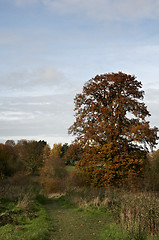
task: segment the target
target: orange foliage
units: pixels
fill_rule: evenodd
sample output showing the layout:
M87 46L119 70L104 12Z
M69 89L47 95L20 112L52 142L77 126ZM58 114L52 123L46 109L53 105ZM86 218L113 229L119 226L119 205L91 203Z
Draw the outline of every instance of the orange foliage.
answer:
M64 183L61 179L57 178L49 178L46 185L45 183L44 185L44 189L47 194L52 193L59 193L63 192L65 188L65 184Z
M65 158L66 164L68 164L73 165L78 161L81 159L82 150L80 144L76 143L74 143L70 145L65 153L64 160Z
M49 147L44 148L45 152L44 157L45 155L44 161L45 159L44 165L40 172L40 182L44 188L47 193L55 192L59 192L63 190L64 188L65 179L67 175L67 171L66 170L64 161L55 153L51 151L50 151Z
M129 178L129 176L141 176L143 167L146 160L146 154L149 148L155 147L158 138L157 135L158 128L150 128L149 122L145 120L150 114L142 100L145 93L141 90L142 84L136 80L135 76L128 75L123 72L109 74L98 75L90 80L84 85L82 93L75 96L75 115L76 119L73 125L69 129L69 133L77 136L76 141L80 143L84 151L83 158L78 164L79 168L84 175L87 176L87 182L96 186L105 186L109 184L119 184Z

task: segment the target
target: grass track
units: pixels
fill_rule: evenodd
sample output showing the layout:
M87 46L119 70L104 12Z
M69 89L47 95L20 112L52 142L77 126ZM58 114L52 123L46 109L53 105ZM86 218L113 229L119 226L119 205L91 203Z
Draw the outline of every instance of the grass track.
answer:
M51 240L100 240L100 234L101 230L105 227L109 220L110 223L110 218L109 214L104 213L95 211L90 212L86 211L81 211L69 205L65 206L63 206L65 205L60 203L60 199L52 198L50 199L49 199L45 206L52 220L52 223L54 227L54 229L51 236Z

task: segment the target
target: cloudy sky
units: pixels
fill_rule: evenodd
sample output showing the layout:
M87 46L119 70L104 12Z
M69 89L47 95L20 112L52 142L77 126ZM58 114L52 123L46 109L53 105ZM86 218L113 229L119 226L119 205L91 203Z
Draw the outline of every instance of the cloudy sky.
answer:
M88 80L98 74L122 71L136 76L138 80L142 82L145 93L145 102L151 114L150 120L151 126L155 126L159 127L159 0L42 0L0 0L0 118L0 142L4 142L8 139L26 139L45 140L51 145L54 143L70 143L73 138L67 134L68 128L74 121L73 114L74 105L73 100L76 94L81 92L83 84Z

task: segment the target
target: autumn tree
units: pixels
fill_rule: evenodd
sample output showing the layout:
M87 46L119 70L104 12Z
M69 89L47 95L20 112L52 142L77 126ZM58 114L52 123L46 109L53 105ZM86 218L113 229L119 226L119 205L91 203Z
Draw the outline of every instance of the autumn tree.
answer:
M65 177L67 176L67 172L66 170L65 163L61 157L60 158L62 151L61 152L62 144L54 144L52 151L48 145L46 145L43 152L43 156L44 164L40 171L40 182L44 188L47 193L49 193L63 190L65 181Z
M74 143L70 144L66 152L65 153L64 159L65 159L67 165L74 165L81 159L82 151L81 145L78 143Z
M84 155L78 166L82 173L86 175L88 182L96 186L105 186L109 184L117 184L131 176L140 176L145 162L147 152L156 145L157 135L158 130L156 127L152 128L146 118L150 116L150 114L146 106L143 102L144 94L141 82L137 81L135 76L128 75L124 73L120 72L118 73L114 73L99 75L85 83L81 94L77 94L74 100L75 104L75 122L69 129L69 133L77 136L76 141L80 143L84 150Z
M31 141L25 140L19 140L16 146L17 154L18 152L18 157L19 161L23 164L25 170L29 173L34 174L38 172L39 170L43 165L43 150L46 144L46 142L45 141L41 141L29 140Z
M44 164L45 163L49 157L51 153L51 149L49 145L47 143L43 149L42 157L43 159Z
M61 158L62 154L62 143L58 143L56 144L57 143L53 144L53 148L51 149L51 153L52 155L56 155Z

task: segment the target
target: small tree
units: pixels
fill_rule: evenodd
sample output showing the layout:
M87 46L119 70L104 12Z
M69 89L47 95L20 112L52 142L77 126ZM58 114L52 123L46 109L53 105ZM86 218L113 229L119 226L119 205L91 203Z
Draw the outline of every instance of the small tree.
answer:
M155 127L151 129L149 123L145 118L151 115L143 102L144 93L141 89L142 85L141 82L137 81L135 76L128 75L123 72L108 74L98 75L87 82L84 86L82 94L77 94L74 101L75 103L75 115L76 119L73 125L69 129L69 133L77 136L76 140L81 144L84 150L83 158L78 165L81 170L87 177L89 182L94 185L101 186L111 184L118 184L123 179L141 175L143 167L149 147L152 148L157 144L156 141L158 139L157 134L158 129Z
M41 168L43 165L43 150L46 144L46 142L44 141L38 141L33 140L27 141L29 140L19 140L16 146L16 147L18 154L19 162L20 160L23 165L25 170L29 173L34 174L38 172Z
M41 170L40 173L40 182L44 188L47 193L63 191L64 189L65 183L65 179L67 175L67 173L64 161L60 158L56 151L55 152L51 152L51 150L49 156L48 153L47 148L45 148L45 159L44 165Z
M59 157L63 156L62 155L62 144L60 143L56 144L53 144L53 147L51 151L51 154L56 155Z

